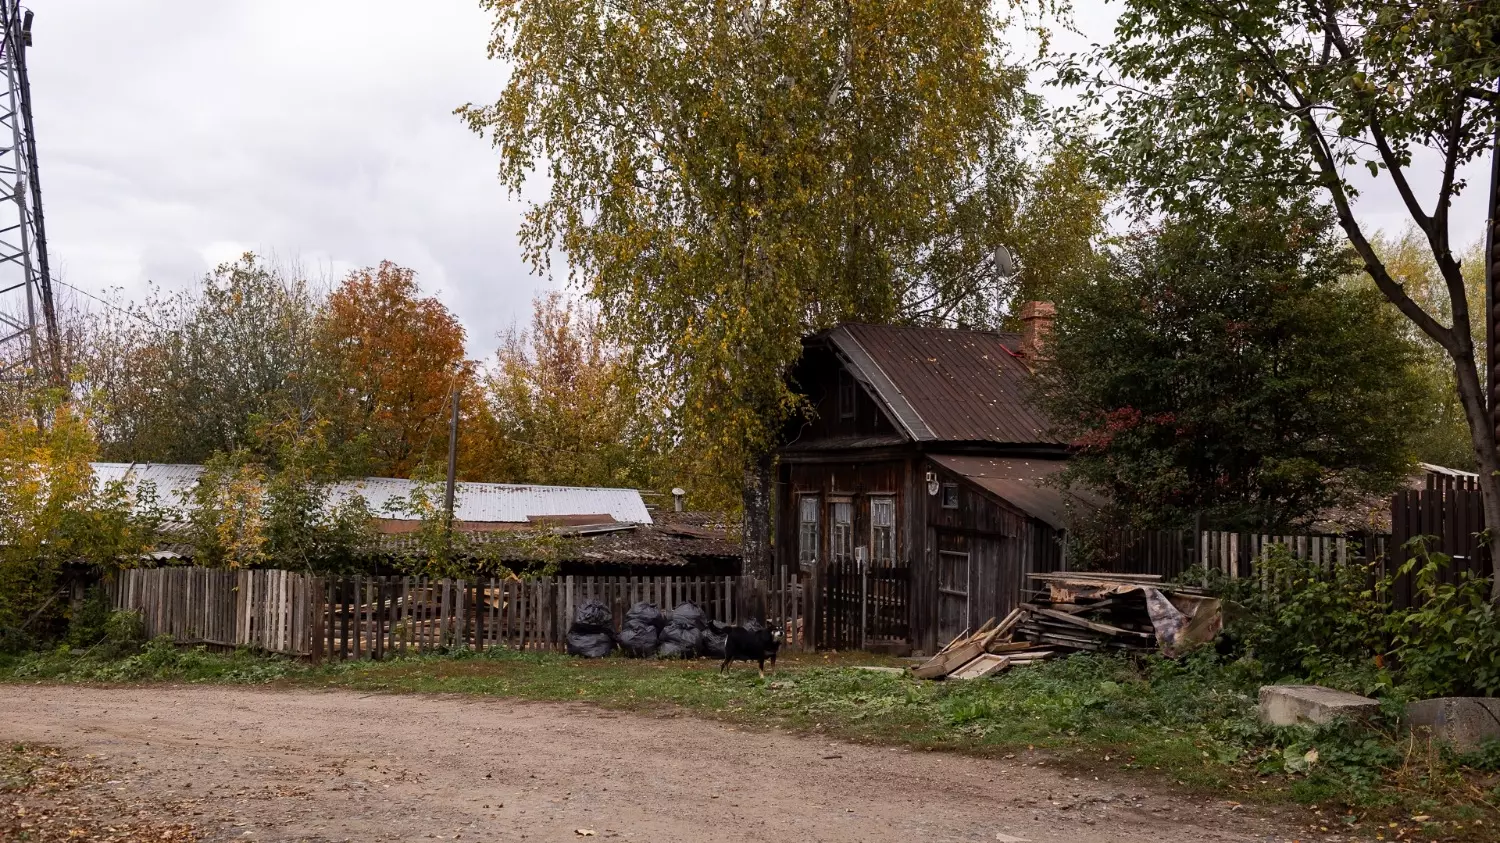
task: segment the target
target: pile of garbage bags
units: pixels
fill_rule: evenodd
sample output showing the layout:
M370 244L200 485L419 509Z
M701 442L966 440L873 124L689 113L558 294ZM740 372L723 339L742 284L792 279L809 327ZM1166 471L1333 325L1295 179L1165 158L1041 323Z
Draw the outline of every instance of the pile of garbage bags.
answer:
M637 602L628 612L617 636L612 629L610 609L600 601L590 600L579 606L567 636L567 653L587 658L599 658L609 655L617 645L625 655L637 658L695 658L701 655L723 659L729 625L709 620L701 608L690 602L681 603L667 616L653 602Z
M696 658L701 654L702 634L707 624L707 617L700 608L691 603L683 603L673 610L671 619L662 631L657 656L664 658Z
M620 646L626 655L639 658L652 656L656 653L665 621L663 614L653 603L643 601L635 604L627 613L619 637Z
M611 613L608 607L600 601L592 600L582 604L575 613L575 618L569 628L566 639L567 654L587 658L601 658L609 655L615 647L615 641Z

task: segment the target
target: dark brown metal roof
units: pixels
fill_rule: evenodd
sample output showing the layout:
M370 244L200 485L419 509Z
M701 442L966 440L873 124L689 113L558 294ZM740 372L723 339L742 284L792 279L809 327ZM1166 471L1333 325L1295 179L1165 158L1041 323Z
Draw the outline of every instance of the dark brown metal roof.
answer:
M1065 463L1059 460L965 456L930 455L933 462L959 475L1017 508L1057 529L1066 528L1066 505L1070 497L1068 493L1047 483L1047 479L1063 468Z
M1039 445L1064 445L1063 441L1050 434L1050 423L1029 399L1030 370L1015 352L1020 346L1019 334L939 328L846 324L828 331L827 339L842 354L854 375L887 407L899 427L914 440Z

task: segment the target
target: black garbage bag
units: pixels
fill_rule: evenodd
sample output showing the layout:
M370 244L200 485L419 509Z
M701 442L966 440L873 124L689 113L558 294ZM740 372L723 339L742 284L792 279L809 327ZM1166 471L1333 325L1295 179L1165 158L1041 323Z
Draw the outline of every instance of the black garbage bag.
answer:
M692 602L683 602L674 609L671 615L670 625L676 625L701 629L707 627L707 618L702 609Z
M703 655L717 659L724 659L727 639L727 632L730 626L716 621L711 623L701 632L700 641L700 651Z
M662 630L657 655L663 658L696 658L700 654L702 630L689 626L678 626L670 624Z
M693 603L683 602L672 613L670 622L662 630L658 655L664 658L695 658L700 655L702 630L707 626L705 613Z
M644 601L635 604L627 613L625 621L617 641L628 656L647 657L656 655L665 621L663 613L652 603Z
M664 626L666 621L662 612L654 603L643 601L633 605L626 615L626 624L635 621L652 626L659 630Z
M575 619L569 628L566 640L567 652L571 655L587 658L601 658L607 656L615 647L615 637L612 627L612 616L607 606L600 601L590 600L579 606L575 613Z
M656 626L639 620L627 619L621 630L618 641L621 648L627 655L640 658L649 657L655 654L658 647L660 632Z
M598 600L589 600L580 605L576 611L572 628L588 628L596 630L611 630L613 620L611 611L604 603Z
M579 631L576 624L569 631L566 638L566 648L569 655L587 658L604 658L612 652L615 646L615 638L612 632L607 628L596 631Z

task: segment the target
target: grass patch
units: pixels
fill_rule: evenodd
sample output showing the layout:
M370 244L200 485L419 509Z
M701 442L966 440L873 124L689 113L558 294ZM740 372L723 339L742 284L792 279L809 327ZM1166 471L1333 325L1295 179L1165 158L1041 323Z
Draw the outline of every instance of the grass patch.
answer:
M1500 822L1500 746L1463 759L1402 737L1392 718L1380 719L1372 730L1342 724L1323 728L1270 728L1258 723L1254 697L1261 680L1250 663L1219 664L1206 655L1177 661L1081 655L1010 671L995 680L937 683L851 668L883 661L866 655L791 655L777 673L762 679L744 666L720 676L715 663L572 659L561 655L502 650L315 666L247 653L217 654L154 643L135 655L110 660L63 650L0 662L0 679L23 681L139 682L152 681L256 683L407 693L456 693L554 701L579 701L618 709L691 713L734 723L776 726L859 741L1000 755L1030 749L1046 750L1048 763L1080 772L1132 771L1230 798L1315 804L1329 823L1429 839L1489 839Z

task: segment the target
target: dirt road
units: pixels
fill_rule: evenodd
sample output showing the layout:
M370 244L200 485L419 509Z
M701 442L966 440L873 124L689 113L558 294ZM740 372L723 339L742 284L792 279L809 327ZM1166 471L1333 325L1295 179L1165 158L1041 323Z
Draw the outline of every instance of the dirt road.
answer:
M0 685L0 741L48 743L84 756L112 772L98 787L116 788L121 796L162 802L177 816L191 819L210 840L581 840L588 836L635 841L1005 841L1089 843L1140 841L1276 841L1307 836L1268 813L1063 774L1021 758L991 760L846 744L777 732L749 731L688 718L622 714L586 707L492 699L194 687L108 688Z

